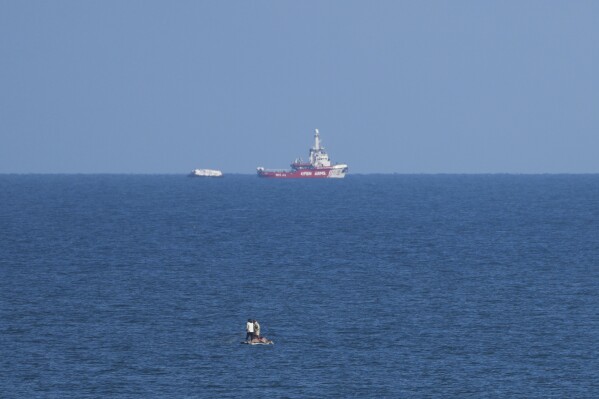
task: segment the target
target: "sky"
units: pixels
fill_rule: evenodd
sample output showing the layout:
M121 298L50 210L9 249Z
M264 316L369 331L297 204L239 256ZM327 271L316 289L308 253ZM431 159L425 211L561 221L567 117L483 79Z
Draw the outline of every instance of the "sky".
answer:
M347 163L351 173L599 173L599 1L382 1L181 1L36 1L0 0L0 173L186 173L195 168L215 168L227 173L255 173L256 167L283 168L300 155L306 159L315 127L320 130L322 141L333 162Z

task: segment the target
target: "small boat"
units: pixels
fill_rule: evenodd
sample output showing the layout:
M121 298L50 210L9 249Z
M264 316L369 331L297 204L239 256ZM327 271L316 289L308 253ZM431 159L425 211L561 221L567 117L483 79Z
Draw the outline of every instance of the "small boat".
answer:
M218 170L208 169L195 169L190 172L189 176L192 177L222 177L223 175L222 171Z
M252 340L246 341L242 341L241 344L256 345L269 345L274 344L274 342L264 337L260 337L258 338L253 338Z

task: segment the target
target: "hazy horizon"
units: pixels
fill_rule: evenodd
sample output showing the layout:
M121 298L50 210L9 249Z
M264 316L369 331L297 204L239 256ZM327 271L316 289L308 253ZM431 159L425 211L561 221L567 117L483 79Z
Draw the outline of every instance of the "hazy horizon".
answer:
M387 176L391 175L406 176L478 176L487 175L496 176L500 175L511 176L576 176L599 175L599 173L593 172L569 173L514 173L492 172L486 173L482 172L462 173L445 173L441 172L437 173L432 172L426 173L375 172L363 173L357 172L355 173L350 172L345 176L363 176L378 175ZM162 173L108 172L61 172L57 173L47 172L2 172L0 176L8 176L13 175L22 176L33 175L66 176L81 175L90 176L188 176L190 172L184 172L180 173L174 172ZM223 173L223 176L238 176L257 177L257 173L237 172ZM197 178L210 180L219 178L191 176Z

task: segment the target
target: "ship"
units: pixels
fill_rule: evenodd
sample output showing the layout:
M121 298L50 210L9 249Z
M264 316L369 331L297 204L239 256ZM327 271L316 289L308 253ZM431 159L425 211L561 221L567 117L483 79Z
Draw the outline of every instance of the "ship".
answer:
M321 143L319 130L315 128L314 141L314 146L309 151L309 157L307 163L298 157L291 165L291 170L278 170L266 169L263 167L257 167L257 173L259 177L268 178L344 178L348 170L348 164L332 164L327 153Z
M208 169L195 169L190 172L189 176L192 177L222 177L223 175L222 171L218 170Z

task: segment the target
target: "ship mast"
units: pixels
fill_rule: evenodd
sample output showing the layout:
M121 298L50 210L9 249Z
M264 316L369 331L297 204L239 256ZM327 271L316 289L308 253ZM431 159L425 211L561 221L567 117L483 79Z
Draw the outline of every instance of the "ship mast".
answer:
M315 129L315 136L314 134L315 139L315 143L314 150L318 151L321 149L320 145L319 130L317 129Z

